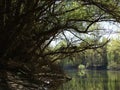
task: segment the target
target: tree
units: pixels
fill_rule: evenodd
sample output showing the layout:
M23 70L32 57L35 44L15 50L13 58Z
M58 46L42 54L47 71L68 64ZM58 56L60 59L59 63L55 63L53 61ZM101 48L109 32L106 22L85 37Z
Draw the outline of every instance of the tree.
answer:
M108 59L109 61L108 66L109 64L108 68L110 69L114 69L118 70L119 68L120 61L119 58L120 55L119 50L119 45L120 41L119 43L119 37L117 38L111 39L111 41L108 45L107 47L108 49Z
M89 34L94 31L90 31L90 27L98 22L107 21L115 21L119 22L119 1L109 0L109 2L104 2L104 0L80 0L76 1L58 0L59 1L51 0L31 0L33 1L25 0L1 0L0 3L0 65L5 77L3 77L3 81L7 81L5 85L9 82L6 79L8 75L7 71L8 72L12 74L19 72L24 76L27 77L29 82L34 80L38 81L38 78L34 76L37 74L37 75L42 71L47 70L44 68L49 68L48 72L49 71L53 64L53 58L57 55L56 61L59 58L64 55L64 57L69 56L74 53L81 52L87 49L91 49L100 47L104 46L107 42L107 40L103 45L99 44L97 45L93 43L89 43L89 41L84 41L84 38L80 38L82 37L86 34ZM66 36L63 31L67 31L71 32L74 36L78 38L77 41L81 42L82 41L86 43L86 44L81 47L79 46L73 45L76 44L76 40L71 40L69 44L68 43L66 47L61 47L56 50L50 48L50 43L54 40L62 33L66 37ZM64 39L66 39L68 42L67 38Z

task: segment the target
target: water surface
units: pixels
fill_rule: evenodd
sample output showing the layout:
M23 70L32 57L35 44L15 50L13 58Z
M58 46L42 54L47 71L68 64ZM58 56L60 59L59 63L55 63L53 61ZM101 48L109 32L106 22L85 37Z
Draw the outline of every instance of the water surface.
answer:
M66 72L72 77L72 80L65 83L59 87L60 88L56 90L120 90L120 72L118 71L83 71L71 70Z

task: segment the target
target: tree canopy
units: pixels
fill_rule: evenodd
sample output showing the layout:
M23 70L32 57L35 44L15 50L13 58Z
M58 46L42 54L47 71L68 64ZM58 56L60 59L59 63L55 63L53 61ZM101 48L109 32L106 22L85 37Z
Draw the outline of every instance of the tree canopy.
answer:
M57 60L59 60L63 58L68 57L73 54L84 51L88 49L93 49L104 46L108 41L107 39L104 43L95 43L96 40L99 40L103 37L98 37L98 32L102 30L105 30L100 27L96 27L96 25L100 23L105 21L108 22L120 22L120 1L118 0L63 0L31 0L33 1L27 0L0 0L0 68L2 72L7 76L2 78L8 83L6 79L8 75L8 73L19 72L23 74L25 74L26 77L31 78L37 80L36 79L35 75L45 71L47 67L49 70L47 71L53 72L51 68L55 67L57 66L53 63ZM65 41L64 45L62 44L58 47L57 48L51 47L51 41L61 40ZM70 39L69 38L71 37L66 35L66 31L70 33L75 37ZM92 38L92 40L91 41L91 36L97 38ZM57 73L59 72L55 72L53 73Z

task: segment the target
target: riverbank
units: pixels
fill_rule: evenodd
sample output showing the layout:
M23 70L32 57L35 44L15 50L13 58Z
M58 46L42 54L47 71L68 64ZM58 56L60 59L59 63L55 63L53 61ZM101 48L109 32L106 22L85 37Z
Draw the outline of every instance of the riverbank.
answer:
M83 65L67 65L63 67L63 70L85 70L83 69L87 70L85 69L90 70L110 70L114 71L112 70L119 71L120 69L120 64L110 64L110 65L106 67L100 66L99 66L86 67Z

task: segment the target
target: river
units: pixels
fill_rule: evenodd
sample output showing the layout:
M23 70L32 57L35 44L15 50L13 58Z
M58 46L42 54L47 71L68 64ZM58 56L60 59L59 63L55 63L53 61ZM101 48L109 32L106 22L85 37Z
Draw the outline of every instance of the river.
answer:
M70 70L65 72L72 77L72 80L69 81L61 85L57 90L120 90L120 71L99 71L91 70L85 71L81 70L83 71L74 70Z

